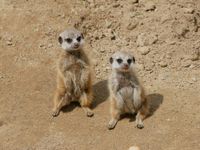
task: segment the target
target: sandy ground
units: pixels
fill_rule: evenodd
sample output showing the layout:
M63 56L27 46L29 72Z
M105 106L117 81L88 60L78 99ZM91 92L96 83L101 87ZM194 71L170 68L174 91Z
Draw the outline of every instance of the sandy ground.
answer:
M150 0L141 0L137 1L133 0L122 1L118 0L86 0L82 1L78 0L73 1L67 0L0 0L0 104L0 150L111 150L126 150L133 145L137 145L143 150L200 150L200 57L200 2L193 0ZM95 115L91 118L87 118L78 104L72 104L64 108L57 118L51 118L52 98L56 83L56 60L61 49L57 41L58 34L66 28L74 25L85 34L87 43L86 48L90 51L96 77L94 84L95 97L93 108ZM135 55L140 79L144 85L153 114L144 121L145 126L142 130L135 128L135 116L125 116L120 120L115 129L111 131L107 130L107 124L109 120L109 106L107 84L106 80L110 70L108 59L112 53L119 49L128 49Z

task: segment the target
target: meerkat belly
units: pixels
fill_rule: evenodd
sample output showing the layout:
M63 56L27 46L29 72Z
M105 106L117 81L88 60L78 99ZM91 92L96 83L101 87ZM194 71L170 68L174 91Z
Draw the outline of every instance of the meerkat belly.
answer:
M118 92L121 99L121 103L123 104L123 108L122 106L124 112L127 113L135 113L135 111L133 99L134 90L132 86L129 86L121 88Z
M88 76L86 75L87 69L85 68L80 64L75 64L71 66L69 72L71 73L70 77L71 83L71 88L72 98L73 96L72 101L77 101L78 99L84 91L86 86Z

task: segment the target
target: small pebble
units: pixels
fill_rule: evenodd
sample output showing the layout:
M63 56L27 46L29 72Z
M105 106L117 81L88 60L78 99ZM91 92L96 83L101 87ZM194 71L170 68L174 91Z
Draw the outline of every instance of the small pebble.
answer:
M120 4L114 4L113 7L116 8L120 6Z
M128 30L132 30L136 28L138 24L138 22L130 22L127 27Z
M192 8L184 8L184 13L193 14L194 13L194 9Z
M146 47L138 47L138 51L143 55L145 55L149 53L150 52L150 48L145 46Z
M162 68L167 67L167 63L163 61L162 61L159 63Z
M155 4L152 2L147 2L145 5L145 11L154 11L156 8Z
M137 146L133 146L128 149L129 150L139 150L141 149Z
M133 5L134 4L139 2L139 0L132 0Z

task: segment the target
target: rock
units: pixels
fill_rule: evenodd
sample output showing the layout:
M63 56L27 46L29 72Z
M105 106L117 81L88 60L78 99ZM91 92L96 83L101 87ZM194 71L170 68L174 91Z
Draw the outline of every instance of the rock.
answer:
M116 8L120 6L120 4L118 3L116 4L114 4L113 7Z
M182 67L188 68L189 66L190 68L191 62L190 60L187 60L182 62Z
M138 3L140 1L138 0L132 0L132 4Z
M137 46L139 47L151 45L157 42L158 40L157 36L152 34L149 35L149 34L142 33L138 35L136 42Z
M144 65L142 64L137 64L136 66L138 70L139 70L143 71L144 69Z
M162 14L161 21L162 24L168 21L172 20L172 18L170 14L164 14L163 16Z
M140 24L136 21L132 22L130 22L127 27L128 30L132 30L138 26L136 25Z
M174 22L172 27L174 32L180 36L183 36L184 37L189 30L186 23L180 23Z
M45 47L45 45L43 44L39 44L40 49L41 48Z
M191 78L193 82L197 82L197 78L195 77L193 77Z
M108 21L106 23L106 27L109 28L112 26L112 22Z
M190 58L190 60L195 61L199 60L199 55L197 54L193 54Z
M110 67L106 67L107 72L109 69L110 71Z
M9 46L13 45L12 41L8 41L5 43Z
M111 40L115 40L116 38L115 34L114 36L113 34L111 37Z
M101 53L104 53L105 51L104 47L103 49L102 47L100 50Z
M138 47L138 51L143 55L145 55L149 53L150 52L150 48L146 46L144 47Z
M197 50L194 50L189 58L190 60L195 61L199 60L200 54L200 50L196 49Z
M137 12L131 12L130 14L130 18L133 18L137 16Z
M145 71L148 71L153 72L153 70L152 70L155 65L155 64L151 62L147 62L149 63L145 64Z
M53 46L53 44L51 42L49 45L48 43L48 48L54 47Z
M168 66L166 62L162 61L158 64L163 68Z
M191 14L195 13L194 12L194 9L192 8L184 8L184 13Z
M154 11L156 8L155 4L152 2L148 2L146 3L145 4L145 11Z
M139 150L141 149L137 146L133 146L128 149L129 150Z

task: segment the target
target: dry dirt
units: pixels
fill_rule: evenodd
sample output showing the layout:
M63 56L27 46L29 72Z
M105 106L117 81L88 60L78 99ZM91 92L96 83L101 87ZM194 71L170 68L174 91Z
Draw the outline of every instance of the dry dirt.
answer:
M128 0L124 1L116 0L22 0L0 0L0 105L0 150L126 150L130 147L136 145L143 150L200 150L200 145L200 22L200 0L138 0ZM75 26L85 34L87 43L86 48L90 51L96 77L94 85L95 95L95 102L93 106L95 114L93 118L87 118L80 107L76 104L65 107L57 118L51 119L52 98L56 83L56 60L61 49L58 44L57 39L59 33L70 26ZM138 74L147 92L153 115L145 120L145 128L141 130L135 128L135 117L126 116L120 121L114 130L110 131L106 128L109 118L109 110L108 92L106 86L106 80L110 70L108 60L111 54L118 49L130 50L136 57Z

